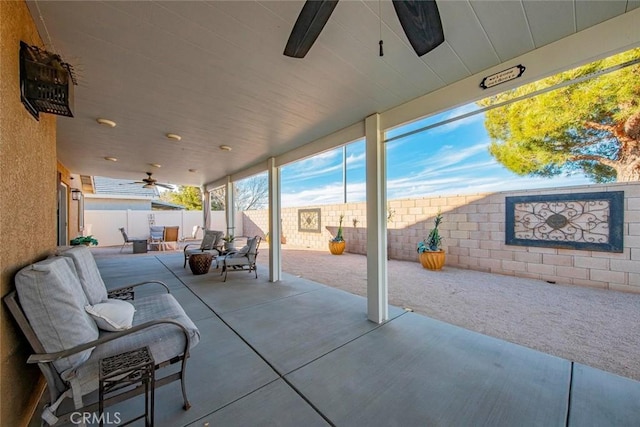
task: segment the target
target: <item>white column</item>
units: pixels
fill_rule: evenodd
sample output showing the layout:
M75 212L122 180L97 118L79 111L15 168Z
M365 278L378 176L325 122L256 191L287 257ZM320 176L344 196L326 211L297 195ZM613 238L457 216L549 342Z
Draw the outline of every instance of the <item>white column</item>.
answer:
M234 186L230 176L227 177L227 182L225 186L225 209L227 229L227 235L235 235L235 219L234 196Z
M203 211L203 226L205 230L209 229L211 224L211 199L210 192L206 190L204 186L201 186L202 205Z
M385 148L380 130L380 118L378 113L366 118L365 123L366 163L367 230L367 285L368 319L378 324L388 320L388 292L387 259L386 186L386 158Z
M281 264L281 244L280 240L281 232L281 205L280 182L280 169L276 167L275 158L271 157L268 161L269 209L269 233L270 237L269 250L269 281L276 282L280 280L282 275Z

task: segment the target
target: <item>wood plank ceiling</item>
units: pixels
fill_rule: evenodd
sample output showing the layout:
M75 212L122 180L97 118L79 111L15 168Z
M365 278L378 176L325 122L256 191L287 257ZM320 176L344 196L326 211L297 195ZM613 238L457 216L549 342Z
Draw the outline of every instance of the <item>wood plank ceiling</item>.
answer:
M386 110L640 6L639 0L512 1L438 0L446 42L420 59L412 50L395 15L391 1L342 1L305 59L293 59L281 55L303 1L131 1L27 2L47 48L60 54L78 70L79 80L75 98L75 117L58 119L58 157L74 173L140 180L149 169L160 182L201 185L278 155L352 124L373 113ZM106 118L117 122L115 129L97 125L96 118ZM377 56L381 27L385 56ZM168 132L183 136L179 142L165 138ZM233 151L220 151L219 145L230 145ZM103 157L116 157L118 162L105 161Z

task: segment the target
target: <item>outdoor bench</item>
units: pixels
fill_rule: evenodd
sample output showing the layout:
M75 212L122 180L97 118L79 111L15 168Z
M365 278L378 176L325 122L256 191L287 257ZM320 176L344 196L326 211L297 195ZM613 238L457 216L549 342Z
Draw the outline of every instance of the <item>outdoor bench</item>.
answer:
M79 412L95 412L98 408L98 402L85 403L89 395L98 389L100 359L148 346L155 362L157 387L180 379L185 410L190 407L186 394L185 372L189 351L200 341L199 331L164 283L158 281L138 283L108 292L90 250L84 246L78 246L21 269L15 277L16 290L8 294L4 300L35 353L28 358L27 363L37 363L46 380L50 399L42 414L42 419L51 425L69 422L71 414ZM164 292L135 299L134 288L150 283L162 287ZM136 387L110 398L102 403L111 405L144 392L144 387ZM68 396L73 398L74 409L58 415L58 408ZM167 373L163 368L175 363L181 363L180 370Z

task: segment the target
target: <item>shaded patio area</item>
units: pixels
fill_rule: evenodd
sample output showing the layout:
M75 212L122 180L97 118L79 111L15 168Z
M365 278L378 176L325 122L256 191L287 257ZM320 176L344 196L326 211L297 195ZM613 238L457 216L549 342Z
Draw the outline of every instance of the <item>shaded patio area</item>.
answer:
M549 283L543 281L448 267L439 272L425 270L416 262L389 260L388 265L390 304L448 323L498 338L640 381L640 294ZM366 298L366 256L348 253L335 257L327 251L310 250L283 245L283 272L362 296ZM119 255L119 247L101 247L91 249L97 257ZM263 263L260 275L266 277L267 245L263 243L258 261ZM126 257L154 255L150 253L143 255L126 254Z
M156 392L156 419L159 425L175 426L230 425L434 425L634 425L640 412L640 383L397 308L390 308L391 320L380 326L366 320L366 300L362 297L287 274L280 283L268 283L263 270L258 280L245 273L232 274L226 284L215 271L197 277L182 267L182 256L178 252L151 256L96 257L108 288L151 277L165 281L202 333L201 343L194 349L188 368L188 391L194 408L184 413L181 408L178 383L166 386ZM133 400L109 410L120 411L125 419L141 409L141 401Z

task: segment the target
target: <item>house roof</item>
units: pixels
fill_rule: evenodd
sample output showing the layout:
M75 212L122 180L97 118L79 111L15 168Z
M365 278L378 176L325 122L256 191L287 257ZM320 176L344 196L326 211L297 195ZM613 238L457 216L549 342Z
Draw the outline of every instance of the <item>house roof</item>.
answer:
M139 183L135 183L130 180L117 179L105 177L95 176L94 179L94 197L103 195L116 196L120 196L120 198L138 198L142 197L147 198L159 198L159 193L157 187L151 188L143 188L143 184Z
M152 199L151 204L152 209L161 210L185 210L185 207L181 205L168 202L161 200L153 200Z

